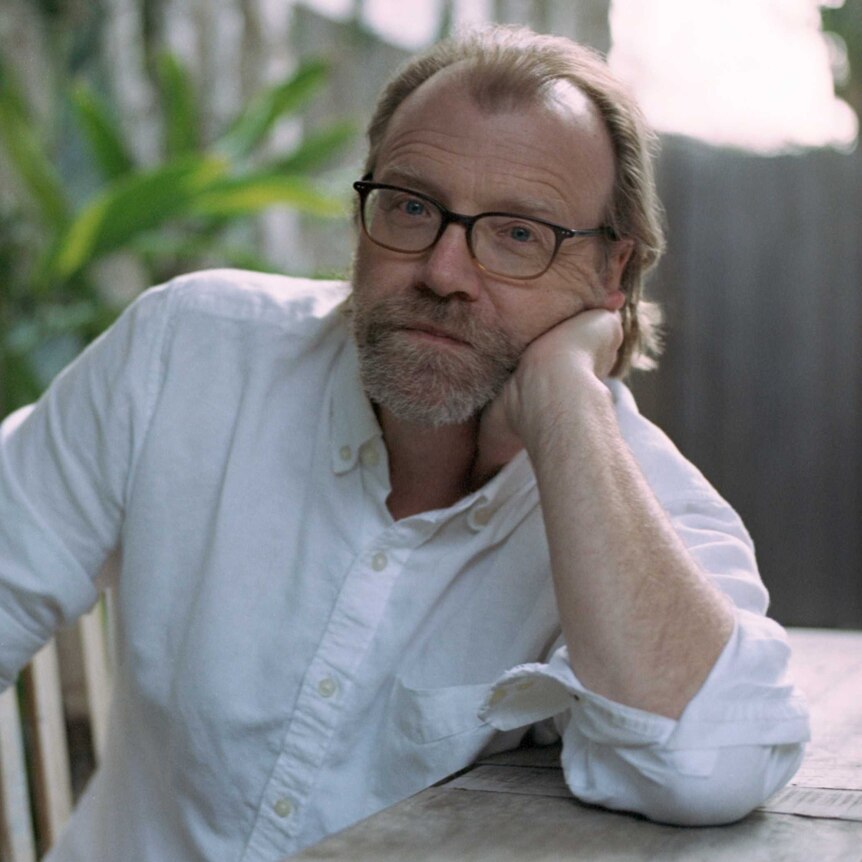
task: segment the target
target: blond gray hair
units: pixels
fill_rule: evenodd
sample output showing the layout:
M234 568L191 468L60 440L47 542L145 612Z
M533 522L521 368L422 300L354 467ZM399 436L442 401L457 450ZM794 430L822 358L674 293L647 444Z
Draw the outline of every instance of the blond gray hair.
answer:
M373 176L381 144L395 110L414 90L443 69L457 63L464 65L464 78L478 106L490 110L513 109L536 97L548 96L557 81L570 82L591 100L603 119L613 145L615 161L615 180L604 221L620 239L632 241L633 249L620 280L625 299L622 311L624 338L612 374L623 378L631 368L653 368L661 349L660 333L661 311L657 304L643 298L645 278L664 252L663 212L656 192L653 162L657 140L630 93L610 71L601 54L565 38L541 35L520 27L492 26L473 29L443 41L409 61L382 91L367 131L369 146L364 173Z

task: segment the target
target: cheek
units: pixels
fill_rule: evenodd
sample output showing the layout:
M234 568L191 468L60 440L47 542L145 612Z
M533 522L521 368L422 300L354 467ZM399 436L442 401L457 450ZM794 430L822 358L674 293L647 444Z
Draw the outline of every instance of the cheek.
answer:
M583 310L585 304L578 294L569 289L555 289L539 287L528 291L524 290L510 301L495 304L495 318L521 350L553 327Z
M372 244L363 237L357 245L352 267L352 282L355 292L369 297L380 296L404 289L415 283L415 266L411 260L403 256L393 257L387 251Z
M357 245L353 260L352 275L353 288L358 291L367 292L371 282L374 280L374 254L368 249L367 241L361 240Z
M555 268L555 274L559 280L584 306L591 306L601 301L604 295L604 283L601 272L602 266L601 253L593 249L585 248L560 258Z

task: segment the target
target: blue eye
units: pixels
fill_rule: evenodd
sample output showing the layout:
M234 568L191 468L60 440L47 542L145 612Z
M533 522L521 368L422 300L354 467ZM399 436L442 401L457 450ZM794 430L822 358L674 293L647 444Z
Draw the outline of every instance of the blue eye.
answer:
M529 242L534 239L533 231L529 228L520 224L519 226L513 226L509 232L509 237L517 242L522 243Z
M403 202L402 207L403 211L408 215L423 215L426 211L426 206L422 201L414 198L415 199L409 199Z

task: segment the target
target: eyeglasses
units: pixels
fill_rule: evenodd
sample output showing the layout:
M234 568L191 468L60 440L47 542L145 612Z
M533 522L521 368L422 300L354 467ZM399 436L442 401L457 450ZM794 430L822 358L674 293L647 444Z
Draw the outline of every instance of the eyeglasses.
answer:
M610 227L582 230L567 228L539 219L503 212L487 212L472 216L455 213L427 195L397 186L364 181L355 181L353 187L359 193L361 220L364 232L377 245L396 252L416 254L429 250L436 244L450 222L465 227L467 245L472 259L487 273L514 279L534 279L545 273L553 263L562 242L570 238L600 236L615 239L616 235Z

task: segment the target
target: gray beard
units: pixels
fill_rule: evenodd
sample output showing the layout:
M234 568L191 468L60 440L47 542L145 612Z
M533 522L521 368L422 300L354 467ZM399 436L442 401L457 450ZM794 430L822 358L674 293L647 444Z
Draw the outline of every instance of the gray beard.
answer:
M358 347L361 379L368 397L402 420L422 426L436 427L463 423L473 418L498 395L517 364L521 351L502 330L479 323L462 300L441 298L430 292L417 289L412 295L387 297L369 305L358 294L353 296L353 329ZM418 323L439 327L472 345L461 349L416 342L401 330Z

